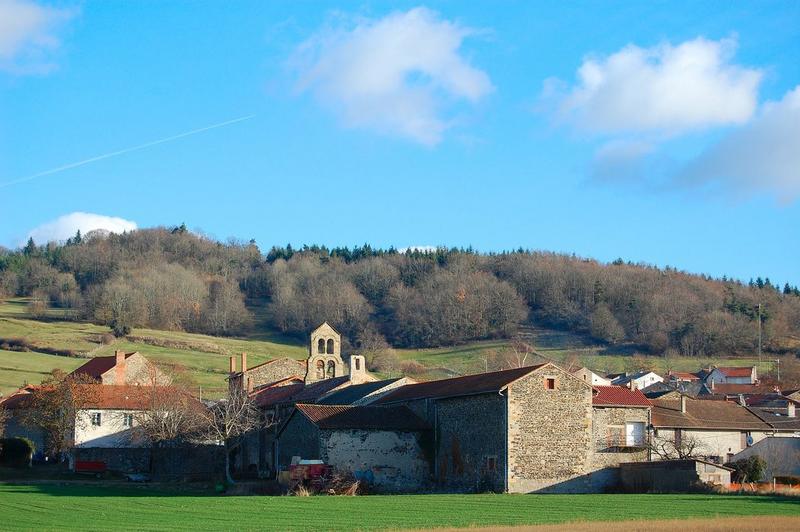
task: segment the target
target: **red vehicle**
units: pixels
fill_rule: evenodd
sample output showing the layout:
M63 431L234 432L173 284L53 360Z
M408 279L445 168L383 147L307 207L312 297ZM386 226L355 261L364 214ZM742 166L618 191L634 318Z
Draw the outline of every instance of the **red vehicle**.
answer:
M107 466L105 462L101 461L76 461L74 469L75 473L84 474L93 474L98 478L107 471Z

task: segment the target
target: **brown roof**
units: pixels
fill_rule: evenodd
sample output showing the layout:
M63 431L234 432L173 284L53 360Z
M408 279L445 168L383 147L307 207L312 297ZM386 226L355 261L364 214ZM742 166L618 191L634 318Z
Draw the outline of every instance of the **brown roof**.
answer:
M501 391L515 381L546 365L546 364L532 366L445 379L406 385L401 387L378 400L375 404L383 404L404 401L431 398L453 397Z
M750 377L752 374L752 367L717 367L716 369L722 373L727 377Z
M100 380L103 374L115 367L116 363L116 356L110 356L94 357L81 366L74 370L71 374L74 375L86 375L95 379ZM127 359L137 353L133 352L131 353L126 353L125 358Z
M686 413L681 413L680 406L680 400L666 399L658 399L652 400L652 425L657 428L674 428L720 430L726 429L737 430L769 430L769 426L747 409L734 402L728 401L711 401L686 398Z
M690 380L698 380L701 378L697 374L689 372L681 372L673 371L668 374L679 379Z
M652 404L640 389L632 390L623 386L593 386L594 391L592 401L593 406L615 406L638 407L650 407Z
M713 395L719 395L757 394L770 393L774 391L774 387L766 385L744 384L714 383L713 387L709 386L708 387Z
M429 429L428 425L408 408L404 406L345 406L298 404L295 409L321 429L358 429L419 431Z
M262 407L268 407L288 401L295 395L299 393L304 387L304 383L301 381L297 382L291 382L287 384L275 385L259 388L251 394L257 406ZM291 380L287 379L283 381L277 381L280 383Z

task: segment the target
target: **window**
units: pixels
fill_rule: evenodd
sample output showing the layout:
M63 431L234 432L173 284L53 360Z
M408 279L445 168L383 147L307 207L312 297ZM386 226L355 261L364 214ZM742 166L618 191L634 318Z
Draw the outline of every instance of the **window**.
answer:
M91 425L94 426L101 426L101 413L99 412L95 412L91 414Z
M545 388L549 390L554 390L556 387L556 380L557 379L549 377L545 379Z
M335 377L335 362L333 361L329 361L327 367L327 378L331 378Z
M360 364L360 359L356 357L354 361L355 363L355 368L356 370L360 370L361 369Z
M644 445L645 439L645 422L626 422L626 438L625 442L627 446L640 446Z
M318 354L324 354L325 352L325 340L323 339L319 339L318 342Z
M488 472L492 472L496 471L497 467L497 457L495 456L486 456L485 459L485 463L486 471Z
M327 342L327 354L334 354L334 340L332 339L328 339Z
M127 413L123 414L123 426L129 428L133 426L133 414L132 414Z
M320 360L319 359L316 363L316 378L319 379L324 379L325 375L325 366L324 361Z

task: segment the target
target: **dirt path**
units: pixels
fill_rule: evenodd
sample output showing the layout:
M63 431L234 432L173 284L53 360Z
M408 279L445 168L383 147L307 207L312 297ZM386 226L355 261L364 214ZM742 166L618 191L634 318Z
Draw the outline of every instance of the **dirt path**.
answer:
M514 527L494 527L459 529L452 528L432 529L436 532L454 532L458 531L481 532L521 532L525 531L540 532L586 532L604 530L623 530L627 532L674 532L678 530L682 532L690 531L713 532L752 532L768 530L800 530L800 507L798 507L798 516L756 516L681 520L625 521L607 522L603 521L559 524L559 525L522 526Z

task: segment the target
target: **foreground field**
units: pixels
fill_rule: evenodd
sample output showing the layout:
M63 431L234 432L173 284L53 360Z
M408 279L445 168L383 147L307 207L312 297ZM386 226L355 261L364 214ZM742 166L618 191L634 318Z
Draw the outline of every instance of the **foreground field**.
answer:
M189 496L169 493L157 494L147 488L102 488L90 486L20 485L0 485L0 530L103 529L126 530L187 530L261 529L280 530L360 530L484 526L508 526L630 519L705 518L766 515L773 516L800 516L800 501L777 497L702 495L443 495L343 497L289 497Z
M184 375L197 391L208 397L219 396L225 389L229 355L247 352L250 366L281 356L303 359L307 356L307 347L296 339L283 337L258 326L244 338L226 338L180 332L136 328L130 337L107 346L99 342L100 335L109 332L107 327L90 323L69 321L63 310L51 309L44 320L32 318L27 312L25 299L0 300L0 339L23 339L31 345L31 352L0 351L0 394L9 393L26 382L38 383L44 375L54 368L70 370L81 364L84 359L47 353L69 353L84 356L100 356L113 354L114 350L138 351L149 358ZM631 348L623 346L613 350L591 342L584 337L566 332L539 328L525 328L522 339L535 345L536 349L548 358L560 363L584 365L601 372L617 372L633 369L638 362L631 357ZM485 371L487 358L509 347L507 340L473 342L459 346L425 349L397 349L400 360L419 362L425 368L412 376L421 380L427 380ZM653 370L664 373L668 370L693 371L710 364L749 365L757 363L753 358L720 359L677 357L647 357L645 363ZM764 362L759 369L761 374L770 369L771 362ZM540 363L540 358L531 358L524 363ZM396 376L397 371L381 376Z

